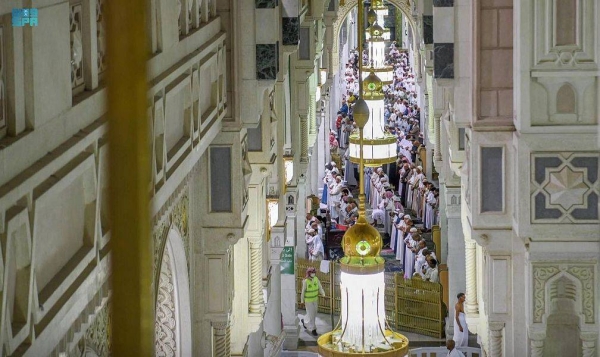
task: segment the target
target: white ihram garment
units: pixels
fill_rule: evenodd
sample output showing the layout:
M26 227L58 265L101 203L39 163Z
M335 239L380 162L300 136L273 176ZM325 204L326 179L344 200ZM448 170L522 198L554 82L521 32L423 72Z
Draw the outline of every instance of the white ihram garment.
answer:
M455 342L456 347L463 347L468 345L468 327L466 321L466 317L464 313L460 311L458 318L463 329L463 331L461 332L458 325L455 320L454 325L454 335L453 339Z

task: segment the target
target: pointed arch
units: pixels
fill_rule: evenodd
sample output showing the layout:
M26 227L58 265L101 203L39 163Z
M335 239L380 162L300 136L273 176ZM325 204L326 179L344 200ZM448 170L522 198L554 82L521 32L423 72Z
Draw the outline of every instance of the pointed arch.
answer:
M191 310L189 286L189 281L185 248L181 234L176 227L172 226L169 230L161 259L159 285L155 305L156 312L155 316L155 337L156 355L163 353L177 357L183 357L192 355L191 316Z
M334 38L332 51L333 73L337 73L339 69L339 60L338 62L340 47L339 40L339 36L341 28L344 23L344 21L352 9L358 6L358 0L346 0L344 4L339 6L334 24L333 25L333 38ZM414 36L413 41L413 49L415 53L418 53L418 49L417 44L420 42L418 28L411 14L411 0L385 0L389 3L395 6L399 10L400 10L407 20L412 30Z
M562 114L576 114L576 95L575 91L573 87L570 83L564 83L560 88L557 93L556 98L556 103L557 113Z

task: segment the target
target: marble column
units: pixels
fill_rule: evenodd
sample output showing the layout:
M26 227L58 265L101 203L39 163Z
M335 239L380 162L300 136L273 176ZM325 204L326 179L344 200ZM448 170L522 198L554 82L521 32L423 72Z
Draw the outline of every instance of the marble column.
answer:
M327 115L329 112L329 102L328 98L325 102L325 115L323 119L320 124L317 141L318 150L317 171L317 175L315 180L317 187L315 194L320 198L322 197L322 190L323 188L322 179L324 175L324 168L327 162L327 158L326 153L328 142L327 138L328 132L327 128L328 122Z
M460 213L460 200L453 202L452 197L460 197L460 188L452 187L448 187L443 183L440 196L444 203L443 214L444 218L441 225L442 239L442 263L446 263L448 267L448 277L449 307L448 311L449 319L446 329L447 336L452 336L455 321L453 304L456 300L456 296L460 293L466 293L469 298L466 286L466 277L464 273L466 271L465 258L465 244Z
M441 146L441 127L440 123L441 119L441 116L434 116L435 146L435 161L442 161Z
M314 146L313 146L311 159L310 166L310 173L311 193L318 196L318 183L320 183L318 169L319 171L318 158L319 155L318 150L319 152L318 136L317 139Z
M227 357L231 356L230 345L230 335L229 330L230 328L229 321L212 321L211 324L213 332L213 344L212 357Z
M304 238L305 234L306 218L306 201L305 178L299 178L297 188L297 194L295 210L296 230L297 243L296 248L296 256L304 258L307 257L307 251L306 244Z
M280 278L281 284L281 309L285 335L284 349L291 350L296 350L298 347L300 328L296 305L296 286L295 275L282 274ZM276 226L272 232L284 232L285 238L285 247L296 247L295 228L296 221L294 214L286 211L286 221L283 227Z
M489 353L488 356L493 357L503 357L503 331L505 324L504 322L489 322L489 328L488 349Z
M271 262L270 293L264 318L264 331L268 337L267 341L267 345L265 349L265 356L279 356L284 336L281 324L282 313L281 296L281 284L280 251L276 250L275 249L276 255L271 257Z
M466 301L465 308L467 315L474 315L479 313L477 293L477 276L476 253L476 243L471 240L469 241L465 241L465 249L466 293Z
M249 244L250 266L250 281L249 312L253 314L262 314L264 302L262 290L262 237L253 237L248 239Z

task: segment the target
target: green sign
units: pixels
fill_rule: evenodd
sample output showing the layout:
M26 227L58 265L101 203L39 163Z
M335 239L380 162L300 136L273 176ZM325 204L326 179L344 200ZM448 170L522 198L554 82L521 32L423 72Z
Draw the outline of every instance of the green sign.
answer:
M291 275L295 275L294 262L295 256L294 251L294 247L284 247L281 253L280 258L280 264L281 274Z

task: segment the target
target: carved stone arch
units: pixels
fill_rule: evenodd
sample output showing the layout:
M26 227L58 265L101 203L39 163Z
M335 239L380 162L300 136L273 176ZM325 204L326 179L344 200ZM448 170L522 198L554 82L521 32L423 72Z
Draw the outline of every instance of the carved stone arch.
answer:
M187 261L184 243L181 234L174 225L169 228L167 237L162 254L159 273L159 279L155 305L155 355L162 356L184 357L192 355L191 316L191 310Z
M543 353L544 356L563 356L568 354L581 355L582 346L580 342L585 319L582 303L583 287L582 283L579 279L568 272L564 270L546 280L545 288L546 292L545 297L545 312L542 320L544 325L543 329L545 338L544 340Z
M542 319L543 323L546 323L548 317L554 312L553 307L553 300L555 300L555 292L553 292L557 284L563 280L570 282L574 288L574 292L570 291L573 295L572 299L574 302L573 306L575 314L579 316L580 324L582 324L585 319L583 314L582 299L582 283L578 278L565 271L562 271L547 280L545 286L545 310Z
M358 6L358 0L346 0L343 6L339 6L334 24L333 25L333 38L334 38L332 51L333 73L337 73L339 69L339 53L340 49L339 44L339 37L340 31L345 19L353 8ZM418 49L417 44L419 43L418 28L411 14L412 10L410 0L385 0L401 11L408 21L414 35L413 42L413 49L415 53L418 53Z

